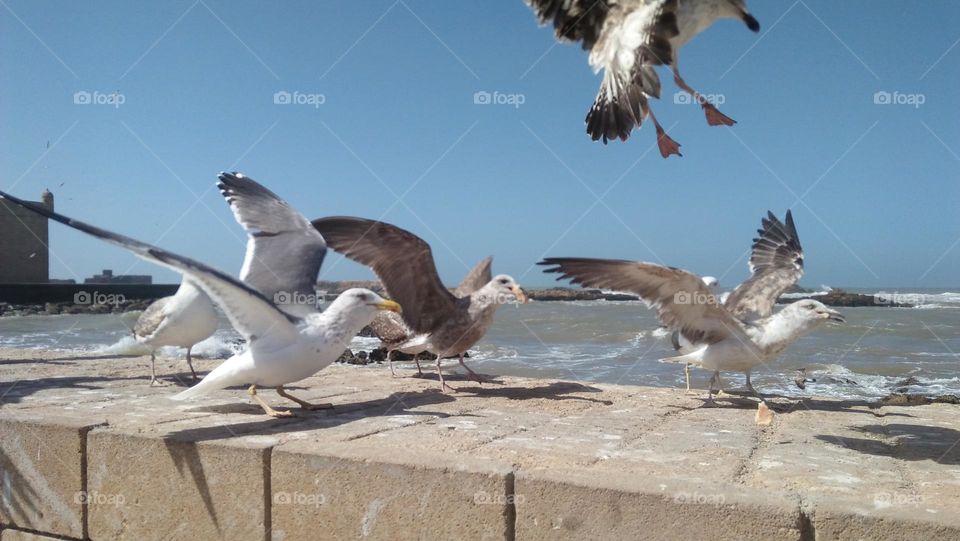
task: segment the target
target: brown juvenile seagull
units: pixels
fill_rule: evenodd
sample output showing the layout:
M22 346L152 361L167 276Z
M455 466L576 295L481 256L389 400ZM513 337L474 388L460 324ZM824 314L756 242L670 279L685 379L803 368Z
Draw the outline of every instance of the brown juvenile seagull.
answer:
M670 65L675 83L703 108L709 125L732 125L736 122L723 114L684 81L678 69L678 50L691 39L721 18L740 19L751 31L758 32L759 24L746 8L745 0L525 0L535 12L541 25L552 23L559 41L581 42L584 49L589 51L589 62L595 71L604 70L603 80L596 99L586 118L587 132L593 140L627 139L635 126L639 127L648 115L655 126L660 153L665 159L672 154L680 155L678 143L668 136L653 114L648 102L649 97L660 99L661 84L654 65Z
M444 381L441 368L441 358L458 355L460 364L467 371L470 378L478 382L482 381L481 377L464 364L465 352L484 336L492 323L498 305L508 302L527 303L527 297L511 276L498 275L468 295L458 298L443 285L437 272L429 244L415 235L394 225L372 220L350 217L331 217L313 220L313 225L326 240L328 247L355 261L370 267L381 281L389 296L405 307L402 313L403 322L415 333L428 335L425 349L437 355L437 369L442 391L450 388Z
M754 243L750 263L752 276L734 290L723 304L719 304L716 297L699 276L681 269L636 261L580 258L546 258L538 264L548 266L544 272L561 274L559 278L591 288L604 288L635 293L656 310L661 322L697 348L693 352L663 360L692 364L714 371L708 394L708 404L713 405L714 386L721 370L743 371L746 375L746 388L763 401L764 397L753 388L749 377L753 368L774 360L795 340L828 321L845 322L842 315L817 301L808 299L795 302L773 314L773 308L779 296L799 279L803 271L803 256L791 212L787 211L785 224L769 212Z
M426 352L429 335L414 333L404 322L402 316L394 312L384 311L378 313L370 325L371 330L381 341L381 346L387 350L387 357L392 376L396 377L394 369L394 352L398 351L402 353L414 355L413 361L417 364L418 375L422 375L419 357L422 353ZM492 256L489 256L478 263L462 281L453 292L454 296L461 298L468 296L492 280L492 274L491 270Z

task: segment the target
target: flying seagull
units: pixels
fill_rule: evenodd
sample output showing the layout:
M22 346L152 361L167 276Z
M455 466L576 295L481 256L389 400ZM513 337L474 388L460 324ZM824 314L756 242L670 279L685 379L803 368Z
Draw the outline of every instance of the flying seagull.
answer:
M155 367L156 350L163 346L172 346L186 348L186 360L191 372L193 381L198 378L192 364L191 350L193 346L209 337L216 331L218 324L217 314L209 297L188 279L184 279L174 295L158 299L149 305L138 318L134 326L133 333L137 342L144 344L151 348L151 387L157 383Z
M676 85L702 106L709 125L731 125L735 123L683 80L678 67L679 50L687 42L721 18L740 19L752 31L759 32L759 22L748 12L744 0L526 0L535 12L541 24L553 24L557 40L581 43L584 49L589 51L589 63L595 71L605 71L596 100L586 116L587 132L594 141L626 140L635 126L639 127L648 115L653 122L661 155L666 158L673 154L680 155L679 144L667 135L650 108L648 98L660 98L661 84L654 67L658 65L670 65Z
M682 338L700 347L692 352L663 360L693 364L714 371L708 394L708 404L713 405L714 386L721 370L743 371L746 375L746 388L763 400L750 383L750 373L754 367L774 360L796 339L828 321L846 322L841 314L814 300L803 300L790 304L774 314L773 309L778 297L799 279L803 271L803 254L790 210L783 223L769 211L754 242L750 261L751 277L736 288L721 306L698 275L680 269L636 261L577 258L546 258L538 264L547 266L545 273L560 273L560 278L591 288L606 288L635 293L657 310L658 317L668 328L679 331Z
M422 353L426 352L429 335L414 333L404 322L402 316L393 312L385 311L377 314L370 326L375 335L381 340L381 346L387 350L387 357L391 373L395 377L393 362L394 352L398 351L402 353L415 355L413 359L417 367L418 375L422 375L419 357ZM468 296L492 280L492 274L491 270L492 256L488 256L478 263L468 274L452 293L458 299Z
M201 289L223 310L233 326L247 340L247 348L218 366L196 385L172 397L176 400L188 399L234 385L249 384L248 394L271 417L293 416L290 410L275 410L256 394L256 386L273 386L279 395L295 402L307 410L327 408L330 404L312 404L288 394L282 386L305 378L333 362L345 349L349 341L362 327L370 322L378 310L400 310L399 305L365 289L351 289L344 292L322 313L312 313L300 318L283 311L262 294L239 280L199 262L53 212L39 205L19 199L0 191L0 197L34 212L131 251L139 257L178 272ZM322 242L320 235L311 229L304 229L302 233L313 235Z
M476 382L482 381L480 376L464 364L464 353L484 336L491 324L497 307L506 302L527 302L527 298L514 279L506 275L497 275L467 296L459 298L444 287L438 275L429 244L412 233L390 224L366 219L349 217L331 217L314 220L313 224L332 249L359 263L369 266L376 273L389 295L405 307L402 314L404 322L414 333L428 335L426 349L437 356L437 370L442 391L448 389L441 372L441 358L458 355L460 364Z

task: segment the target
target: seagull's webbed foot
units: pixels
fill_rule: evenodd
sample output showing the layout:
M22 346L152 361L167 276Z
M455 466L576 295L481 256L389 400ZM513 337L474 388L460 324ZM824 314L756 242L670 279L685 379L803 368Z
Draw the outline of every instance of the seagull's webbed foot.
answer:
M279 396L290 400L300 405L304 410L312 411L326 409L332 409L335 407L330 403L324 403L316 404L305 401L286 392L283 386L279 386L275 388Z
M266 403L262 398L257 395L255 385L251 385L247 391L251 398L255 402L261 407L268 416L276 418L287 417L293 417L294 415L292 411L288 410L276 410Z
M672 155L682 156L679 150L680 144L673 140L659 124L656 125L657 141L658 147L662 157L667 158Z
M726 126L733 126L737 122L721 112L713 105L708 102L704 101L702 105L708 125L713 126L725 125Z

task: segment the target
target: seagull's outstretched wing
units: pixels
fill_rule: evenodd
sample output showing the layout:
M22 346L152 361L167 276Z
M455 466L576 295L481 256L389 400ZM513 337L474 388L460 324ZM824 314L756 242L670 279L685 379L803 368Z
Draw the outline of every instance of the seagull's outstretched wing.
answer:
M560 274L559 279L568 279L574 284L581 284L587 287L604 288L635 293L656 309L661 322L669 328L681 332L690 342L706 345L731 337L737 337L749 343L740 323L722 307L718 305L712 293L698 276L683 270L649 263L631 261L581 258L546 258L537 264L548 266L543 272Z
M316 304L305 304L297 301L304 298L312 299L315 295L317 278L326 250L326 244L323 238L306 218L273 193L252 179L241 174L220 172L217 186L228 203L236 219L248 233L247 250L239 278L278 304L282 310L300 316L316 311ZM295 302L289 303L281 298L277 293L284 293L283 297Z
M598 40L611 7L618 3L617 0L526 0L535 13L540 24L553 24L557 40L573 42L582 41L583 49L590 50Z
M763 228L758 230L759 237L754 239L751 256L749 264L752 276L736 288L729 296L723 306L741 320L750 321L769 316L779 296L798 281L803 273L803 253L791 213L788 209L784 224L768 210L768 216L762 220Z
M456 297L460 298L468 296L488 283L492 280L492 272L491 267L493 256L488 256L478 263L468 274L457 287L453 293Z
M436 329L455 312L457 299L443 285L437 272L429 244L412 233L390 224L372 220L350 217L330 217L313 220L313 225L322 235L332 249L359 263L370 267L376 273L390 297L404 307L402 318L415 333L429 333Z
M0 191L0 196L12 203L108 242L125 248L139 257L176 271L199 287L215 302L221 307L236 330L249 341L265 337L282 340L296 338L297 328L292 324L300 320L279 310L260 293L234 278L199 262L161 249L125 236L102 229L51 211L40 205L22 200Z

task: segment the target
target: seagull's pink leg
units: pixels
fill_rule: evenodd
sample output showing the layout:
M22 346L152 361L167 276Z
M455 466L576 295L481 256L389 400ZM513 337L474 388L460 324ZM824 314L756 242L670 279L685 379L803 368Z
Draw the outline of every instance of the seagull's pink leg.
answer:
M668 158L670 155L675 154L682 157L682 155L679 151L680 145L668 135L656 119L651 109L647 109L647 113L654 124L656 130L658 147L663 158Z
M680 75L676 62L672 66L675 83L682 89L691 95L703 108L708 124L712 126L724 125L729 126L736 124L736 121L727 116L722 113L712 104L705 98L686 83Z

